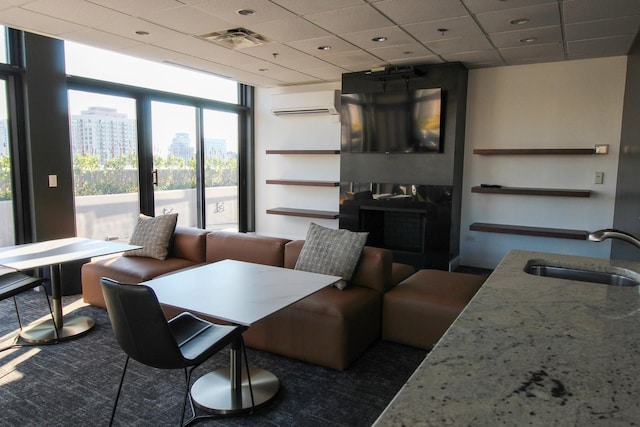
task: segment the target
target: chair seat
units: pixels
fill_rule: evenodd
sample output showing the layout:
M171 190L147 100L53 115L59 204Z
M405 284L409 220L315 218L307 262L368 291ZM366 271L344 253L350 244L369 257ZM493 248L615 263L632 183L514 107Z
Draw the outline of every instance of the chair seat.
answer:
M198 358L205 358L209 357L211 352L215 353L227 345L241 326L227 325L218 325L199 318L187 312L184 312L170 320L168 324L184 357L192 362L198 360Z

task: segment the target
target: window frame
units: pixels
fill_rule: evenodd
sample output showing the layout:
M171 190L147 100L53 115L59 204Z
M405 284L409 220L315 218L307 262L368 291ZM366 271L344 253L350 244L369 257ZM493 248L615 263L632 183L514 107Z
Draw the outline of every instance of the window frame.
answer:
M255 206L253 186L247 183L254 183L254 165L253 102L254 92L252 87L238 83L238 104L230 103L167 92L76 76L67 76L67 89L132 98L136 101L138 148L139 190L140 212L147 215L154 215L154 192L151 171L153 167L151 116L151 101L157 101L195 107L200 118L204 109L235 113L239 118L238 175L238 231L245 232L255 231L255 215L252 208ZM197 215L198 227L203 228L204 207L201 201L197 201L198 211ZM202 171L197 171L198 186L202 185ZM197 120L198 134L201 130L202 120ZM198 191L199 197L203 191Z

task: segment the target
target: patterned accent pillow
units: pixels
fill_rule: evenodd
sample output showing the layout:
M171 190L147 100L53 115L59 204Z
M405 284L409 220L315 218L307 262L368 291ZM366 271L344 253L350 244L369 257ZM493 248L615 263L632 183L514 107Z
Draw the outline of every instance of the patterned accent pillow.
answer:
M306 239L295 266L296 270L340 276L344 279L332 284L341 290L346 287L354 272L369 233L358 233L343 229L332 229L323 227L311 222L307 234Z
M136 225L130 239L129 244L143 246L143 248L129 251L122 254L125 256L131 256L146 257L163 260L168 256L168 249L176 226L178 213L151 217L140 214Z

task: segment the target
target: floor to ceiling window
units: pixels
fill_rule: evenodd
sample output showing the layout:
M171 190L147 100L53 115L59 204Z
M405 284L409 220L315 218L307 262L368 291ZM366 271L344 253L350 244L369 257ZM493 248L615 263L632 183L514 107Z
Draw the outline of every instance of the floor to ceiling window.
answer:
M127 240L139 212L149 214L178 213L178 225L212 229L241 230L239 208L241 191L238 187L239 145L246 144L240 137L248 108L240 104L239 85L235 82L213 76L116 54L65 41L66 65L70 80L69 100L76 197L76 225L79 236ZM93 116L94 120L84 133L75 132L77 127ZM86 97L82 105L74 99L81 94ZM138 134L125 132L123 128L139 130ZM130 143L129 136L136 138L134 145ZM115 136L117 131L122 133L121 138ZM113 206L116 196L120 202ZM138 173L139 180L132 179Z
M9 130L10 126L10 110L7 95L7 85L8 83L6 78L0 78L0 219L0 246L5 246L14 244L15 240L14 195L14 190L12 184L13 169L11 135ZM0 64L8 64L7 32L5 27L0 26Z
M136 222L139 205L138 164L136 122L136 103L134 99L74 90L68 90L68 96L73 164L76 228L78 236L100 239L117 240L128 240Z
M0 222L0 246L5 246L15 244L13 205L12 170L11 153L11 149L8 126L9 122L8 115L6 81L0 79L0 218L3 218Z
M155 215L171 213L178 213L178 224L185 226L197 226L196 155L196 112L194 107L154 101L151 105L152 135L153 149L153 175L155 210Z
M238 221L238 188L239 176L238 161L239 119L238 114L234 113L208 110L203 110L204 149L203 156L204 166L205 206L205 228L212 230L232 230L237 229Z

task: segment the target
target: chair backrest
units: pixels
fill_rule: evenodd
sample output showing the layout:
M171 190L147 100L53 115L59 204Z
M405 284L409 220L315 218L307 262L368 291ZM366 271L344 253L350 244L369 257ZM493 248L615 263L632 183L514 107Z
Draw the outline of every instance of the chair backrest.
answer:
M154 291L150 287L139 284L124 284L108 278L100 278L101 285L109 316L116 339L122 350L135 360L149 366L165 369L174 369L181 368L187 365L166 320Z

